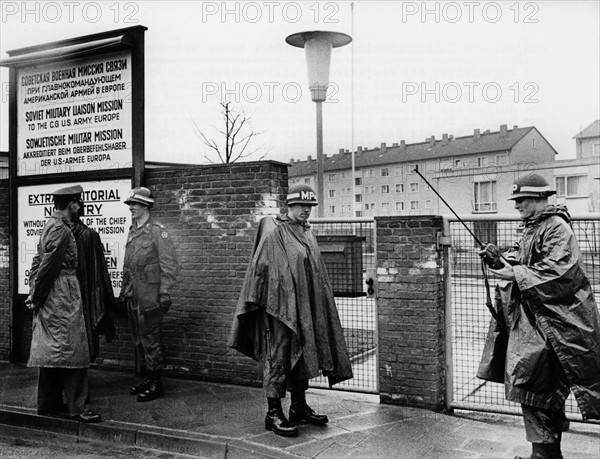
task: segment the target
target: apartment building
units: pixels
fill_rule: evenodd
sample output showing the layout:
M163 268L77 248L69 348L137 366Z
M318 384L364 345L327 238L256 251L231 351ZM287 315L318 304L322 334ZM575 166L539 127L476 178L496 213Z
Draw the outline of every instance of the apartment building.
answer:
M430 187L435 188L458 213L514 213L513 203L507 200L514 179L525 172L535 170L545 176L549 183L553 182L556 151L535 127L509 128L502 124L496 132L474 130L472 135L460 137L443 134L440 140L432 136L421 143L407 144L403 141L389 146L384 144L372 149L358 147L354 158L355 166L353 175L351 152L344 150L324 160L324 198L318 197L325 207L324 216L330 218L344 218L383 215L409 215L436 214L447 215L451 213ZM289 170L290 183L305 182L316 188L316 161L309 156L306 161L292 161ZM415 172L416 166L430 186Z

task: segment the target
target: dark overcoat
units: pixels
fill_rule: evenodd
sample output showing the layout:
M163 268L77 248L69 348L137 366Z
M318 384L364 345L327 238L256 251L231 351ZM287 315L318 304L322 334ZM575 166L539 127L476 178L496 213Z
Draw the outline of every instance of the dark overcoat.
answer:
M99 234L79 220L73 223L72 230L76 240L78 256L78 268L77 272L81 290L82 302L91 362L95 361L99 351L99 335L105 336L106 341L110 343L116 334L115 326L109 311L114 308L114 294L108 271L104 250Z

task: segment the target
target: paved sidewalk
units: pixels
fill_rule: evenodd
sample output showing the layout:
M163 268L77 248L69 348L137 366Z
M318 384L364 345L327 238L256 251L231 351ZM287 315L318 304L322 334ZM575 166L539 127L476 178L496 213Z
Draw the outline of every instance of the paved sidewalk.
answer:
M165 396L152 402L140 403L127 392L134 376L124 372L90 370L92 408L102 414L104 421L98 424L82 424L58 417L38 416L35 409L37 370L0 362L0 424L10 424L74 435L91 439L115 441L167 451L185 453L199 457L238 458L438 458L512 458L516 455L526 455L530 452L520 417L466 412L449 415L418 409L379 404L378 396L314 389L307 393L308 402L317 411L328 415L330 420L326 427L300 426L300 435L295 438L280 437L264 429L266 402L261 389L164 377ZM600 458L600 425L572 423L572 430L563 436L563 453L565 458Z

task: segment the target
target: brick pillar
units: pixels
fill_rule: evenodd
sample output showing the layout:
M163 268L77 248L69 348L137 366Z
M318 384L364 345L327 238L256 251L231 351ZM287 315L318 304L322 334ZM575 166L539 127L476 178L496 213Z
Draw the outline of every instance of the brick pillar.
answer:
M414 406L436 410L444 409L446 398L445 297L443 277L443 252L437 248L437 237L443 230L443 218L436 216L416 216L412 217L376 217L379 344L380 402L385 403Z

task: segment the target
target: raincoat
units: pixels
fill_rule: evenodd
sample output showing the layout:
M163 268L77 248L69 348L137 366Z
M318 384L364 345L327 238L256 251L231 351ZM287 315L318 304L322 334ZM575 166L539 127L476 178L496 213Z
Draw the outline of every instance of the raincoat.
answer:
M286 215L275 218L267 217L261 220L255 241L254 248L238 303L229 341L229 346L258 361L264 361L265 347L263 317L264 311L293 331L289 366L299 378L308 379L318 376L320 370L328 378L330 386L353 377L350 361L331 286L320 254L315 236L309 226L293 222Z
M578 245L570 225L570 217L565 207L550 205L541 213L523 222L525 226L516 257L520 264L513 266L516 281L502 282L496 288L496 308L503 313L506 329L502 330L502 324L491 324L478 374L479 378L497 381L498 365L504 366L504 379L506 398L511 401L543 409L560 410L571 389L584 419L600 419L600 317L590 284L585 272ZM505 349L498 345L504 335L507 339ZM503 351L506 359L497 358Z
M30 274L30 294L34 309L32 337L28 366L48 368L88 368L90 360L79 284L76 273L77 263L77 249L75 239L70 228L68 220L55 212L46 224L40 237L38 252L34 258Z
M113 321L108 311L114 304L114 295L108 271L103 247L99 234L79 220L73 223L72 230L76 240L78 256L78 278L81 289L84 316L91 362L95 361L99 351L99 335L104 335L107 342L111 342L116 333Z

